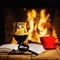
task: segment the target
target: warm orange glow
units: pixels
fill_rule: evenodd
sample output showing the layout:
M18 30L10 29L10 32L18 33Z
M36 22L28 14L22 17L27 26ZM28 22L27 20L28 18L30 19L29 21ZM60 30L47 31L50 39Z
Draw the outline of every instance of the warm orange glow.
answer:
M36 10L34 9L27 11L27 16L26 25L27 23L28 36L26 40L23 42L27 44L29 39L30 40L33 42L41 43L40 38L42 36L49 36L51 35L47 32L49 27L51 27L50 22L46 22L49 20L50 14L48 13L49 14L45 14L46 10L47 9L41 9L40 13L39 13L37 14ZM16 30L19 31L15 33L19 35L21 33L20 30ZM12 43L18 43L13 41L16 41L13 39ZM36 17L38 14L39 14L39 19ZM56 35L54 31L53 30L54 35ZM37 18L37 19L36 20L36 18ZM47 24L48 24L48 25L47 26Z
M32 9L31 11L28 11L27 16L28 16L27 21L28 21L30 25L28 26L30 26L28 32L28 40L32 40L30 41L35 42L41 43L40 38L42 36L48 36L50 34L47 34L47 27L45 27L45 25L47 21L49 18L50 14L45 15L46 10L44 9L43 8L40 12L40 19L39 20L35 20L37 14L36 10Z
M18 43L15 39L13 36L11 44L17 44Z
M48 36L47 31L47 27L45 27L45 25L50 15L51 14L47 14L47 17L45 14L46 10L44 9L42 9L40 13L40 19L38 24L38 28L40 32L40 36L45 36L47 34Z
M58 38L56 33L55 29L53 29L52 34L52 36L56 37L57 38Z

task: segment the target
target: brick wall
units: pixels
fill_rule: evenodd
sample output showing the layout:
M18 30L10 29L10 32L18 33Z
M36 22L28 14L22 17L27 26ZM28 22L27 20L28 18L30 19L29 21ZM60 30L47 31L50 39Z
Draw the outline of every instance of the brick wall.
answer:
M56 33L58 38L60 38L60 8L57 9L56 7L55 12L54 19L53 20L53 24L55 28Z
M6 8L5 11L5 41L6 43L10 43L12 39L13 32L14 28L13 24L15 21L15 15L14 10L10 8Z
M0 44L4 44L5 43L5 39L4 28L4 8L0 8Z

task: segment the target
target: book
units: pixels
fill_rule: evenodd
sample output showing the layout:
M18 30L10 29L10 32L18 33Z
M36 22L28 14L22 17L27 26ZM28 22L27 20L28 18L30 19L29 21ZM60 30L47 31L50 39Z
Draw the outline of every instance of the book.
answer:
M45 51L46 51L43 47L43 45L34 43L30 43L26 45L30 46L29 47L28 51L34 54L40 54ZM16 50L18 50L18 46L20 45L17 44L4 44L0 46L0 53L3 52L8 52L8 53L14 50L18 51ZM21 45L21 47L22 47L22 46Z
M39 54L40 54L45 51L46 51L43 46L44 45L34 43L30 43L29 45L28 43L29 49L29 51L33 53L38 55Z
M4 44L0 46L0 53L5 52L11 52L14 48L14 50L18 50L18 44Z

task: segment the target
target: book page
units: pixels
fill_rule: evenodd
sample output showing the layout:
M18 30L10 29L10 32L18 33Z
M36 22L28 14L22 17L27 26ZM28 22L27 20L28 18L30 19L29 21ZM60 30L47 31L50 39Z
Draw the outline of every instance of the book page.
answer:
M4 44L0 46L0 52L9 52L13 50L13 49L16 50L18 49L18 44Z
M44 47L42 45L34 43L27 44L29 45L29 50L35 53L39 54L45 51Z

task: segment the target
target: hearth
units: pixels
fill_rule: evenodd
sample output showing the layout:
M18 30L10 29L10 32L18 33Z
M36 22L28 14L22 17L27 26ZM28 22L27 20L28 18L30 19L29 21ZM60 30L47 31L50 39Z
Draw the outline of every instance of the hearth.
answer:
M56 43L57 42L57 35L56 35L55 27L53 26L52 22L53 22L53 18L51 17L52 15L51 11L50 13L46 9L41 9L40 11L39 10L31 9L30 10L27 10L26 16L27 15L27 17L26 20L24 22L19 21L19 22L14 22L14 29L15 31L14 31L14 35L13 36L15 38L15 40L17 40L19 45L21 45L22 42L23 44L28 44L28 43L38 43L41 44L42 42L41 42L41 39L40 39L41 37L49 37L50 38L50 37L55 37L56 39L53 41L49 42L52 43L53 42ZM56 46L55 47L51 47L51 48L56 48ZM48 39L48 40L51 40L51 39ZM26 9L24 9L26 11ZM24 30L26 31L24 32ZM24 36L23 38L22 36ZM18 37L17 39L16 37ZM26 34L28 34L26 35ZM14 41L12 43L14 42ZM22 24L22 25L21 25ZM24 29L23 29L24 28ZM27 32L27 33L26 33ZM26 33L26 34L25 33ZM24 40L23 40L24 39ZM47 43L47 42L46 42ZM43 44L44 45L44 44ZM53 44L52 44L53 45ZM50 45L49 45L50 46ZM48 48L49 48L49 47Z
M22 9L16 8L16 10L14 9L10 9L6 8L5 11L5 27L4 25L5 31L5 37L6 43L12 43L10 42L15 43L14 41L16 40L13 38L13 34L15 33L15 29L13 29L17 27L15 26L17 22L22 22L22 20L25 24L26 22L26 27L28 34L28 35L25 41L23 42L26 44L28 44L28 40L29 41L37 43L40 43L41 45L40 37L47 36L53 36L57 38L57 34L59 33L56 33L56 28L55 29L56 25L58 27L58 22L60 21L59 18L59 12L58 14L59 10L60 9L50 8L20 8ZM18 32L18 35L22 33L23 32ZM58 28L57 30L58 31L60 31Z

